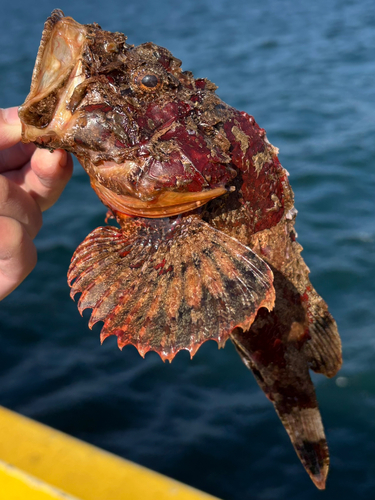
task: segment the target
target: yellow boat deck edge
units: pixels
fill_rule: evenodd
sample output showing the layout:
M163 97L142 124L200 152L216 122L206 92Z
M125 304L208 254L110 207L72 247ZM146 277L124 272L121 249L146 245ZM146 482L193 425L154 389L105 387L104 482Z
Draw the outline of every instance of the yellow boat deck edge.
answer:
M0 500L6 500L80 500L58 490L43 482L10 465L0 461Z
M82 500L214 500L214 497L110 453L100 449L4 408L0 406L0 462L0 500L22 500L73 499L64 493Z

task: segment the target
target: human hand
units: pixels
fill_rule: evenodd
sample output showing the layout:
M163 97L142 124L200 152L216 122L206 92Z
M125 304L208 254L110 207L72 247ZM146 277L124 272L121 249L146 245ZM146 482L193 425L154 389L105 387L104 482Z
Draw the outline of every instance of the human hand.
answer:
M32 144L22 144L21 139L21 126L16 107L5 109L0 109L0 300L12 292L26 277L36 265L37 253L33 240L42 226L42 212L50 207L56 202L72 174L73 164L71 156L62 150L56 150L52 154L47 150L38 149Z

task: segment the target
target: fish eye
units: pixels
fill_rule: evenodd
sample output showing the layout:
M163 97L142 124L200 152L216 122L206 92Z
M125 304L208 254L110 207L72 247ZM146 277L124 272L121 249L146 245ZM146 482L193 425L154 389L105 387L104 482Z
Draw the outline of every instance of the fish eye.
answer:
M158 91L163 85L165 79L163 73L163 72L150 68L145 67L136 70L133 74L131 80L130 85L135 92L140 91L144 93L152 93Z
M157 87L159 83L159 80L157 76L153 74L148 74L144 76L141 81L141 85L151 89Z

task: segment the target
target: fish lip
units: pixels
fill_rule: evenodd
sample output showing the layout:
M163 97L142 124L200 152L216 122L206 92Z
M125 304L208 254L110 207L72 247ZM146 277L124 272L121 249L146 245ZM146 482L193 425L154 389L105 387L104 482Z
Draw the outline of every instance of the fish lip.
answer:
M163 191L155 195L153 199L147 200L142 200L134 196L120 195L107 188L95 179L91 177L91 185L102 202L104 204L114 212L120 213L134 217L159 218L170 217L191 211L203 205L209 201L226 193L227 189L224 187L215 188L197 192L185 192Z

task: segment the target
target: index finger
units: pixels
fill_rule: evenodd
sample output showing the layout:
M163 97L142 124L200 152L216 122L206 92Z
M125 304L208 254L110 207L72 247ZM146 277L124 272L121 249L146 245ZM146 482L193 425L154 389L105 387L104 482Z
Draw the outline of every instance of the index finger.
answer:
M4 109L0 108L0 150L12 147L21 140L21 123L18 117L18 108L16 107Z

